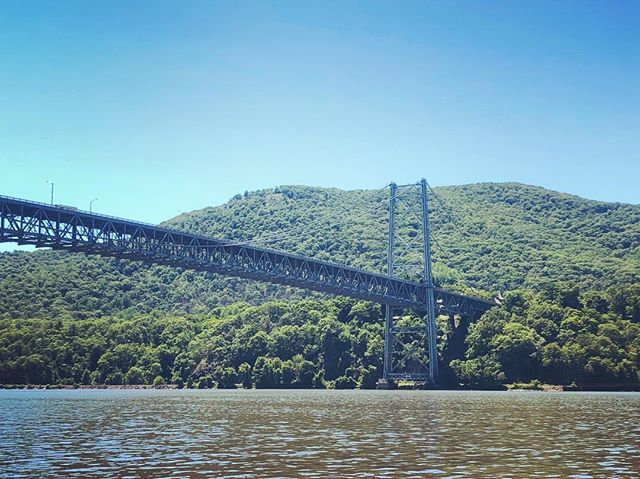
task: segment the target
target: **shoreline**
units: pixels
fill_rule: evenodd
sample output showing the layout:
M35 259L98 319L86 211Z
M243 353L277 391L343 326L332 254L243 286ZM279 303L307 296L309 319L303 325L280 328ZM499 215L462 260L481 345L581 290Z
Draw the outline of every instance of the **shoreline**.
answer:
M548 385L546 384L539 388L517 387L521 385L507 385L502 389L487 389L453 388L431 389L442 391L480 391L531 392L554 392L558 393L567 392L640 392L640 384L624 384L606 385L598 384L577 386L575 385ZM223 390L246 389L244 388L190 388L184 387L180 388L175 384L151 385L153 384L138 385L44 385L0 384L0 390L148 390L152 389L165 390L176 390L180 389L191 390ZM282 390L315 390L312 388L295 389L289 388L282 388ZM422 390L411 388L400 388L396 390Z
M145 385L59 385L55 384L43 385L6 384L0 384L0 390L75 390L79 389L90 390L121 389L128 389L132 390L139 389L179 389L176 384L169 384L157 385L155 386L151 384Z

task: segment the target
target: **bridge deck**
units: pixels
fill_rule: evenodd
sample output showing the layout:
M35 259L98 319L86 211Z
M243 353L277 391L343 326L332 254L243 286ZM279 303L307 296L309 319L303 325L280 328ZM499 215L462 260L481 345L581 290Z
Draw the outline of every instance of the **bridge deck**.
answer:
M403 307L423 309L426 305L426 287L418 283L370 272L340 264L231 241L196 235L134 221L14 198L0 196L0 242L14 242L52 248L168 265L281 284ZM435 295L440 314L459 314L469 316L480 314L494 306L489 302L436 288Z

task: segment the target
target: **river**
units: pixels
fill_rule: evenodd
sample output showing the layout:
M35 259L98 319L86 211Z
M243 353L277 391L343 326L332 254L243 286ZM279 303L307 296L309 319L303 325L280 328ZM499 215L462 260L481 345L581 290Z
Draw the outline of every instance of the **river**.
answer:
M640 478L640 393L449 392L445 391L378 391L204 390L0 390L0 478L187 477L243 478L264 477L293 478L404 478Z

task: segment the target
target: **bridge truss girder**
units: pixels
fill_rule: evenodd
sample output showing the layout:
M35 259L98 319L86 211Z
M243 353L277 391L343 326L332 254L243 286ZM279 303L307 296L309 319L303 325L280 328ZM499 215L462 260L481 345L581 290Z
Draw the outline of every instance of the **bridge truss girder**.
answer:
M18 199L0 196L0 242L12 242L69 251L161 264L286 285L365 300L403 308L425 308L427 295L426 287L420 283L369 272L344 265L235 242L196 235L139 222ZM436 304L442 314L470 315L488 310L492 303L444 290L435 289Z

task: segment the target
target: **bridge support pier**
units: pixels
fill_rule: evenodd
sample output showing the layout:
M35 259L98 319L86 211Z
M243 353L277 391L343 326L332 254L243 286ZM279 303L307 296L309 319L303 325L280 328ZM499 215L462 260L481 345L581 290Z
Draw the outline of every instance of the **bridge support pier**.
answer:
M434 287L432 272L431 243L429 220L428 187L426 180L422 179L419 183L399 186L394 183L390 183L388 244L387 257L387 275L394 276L399 270L405 275L418 275L420 284L424 287L426 311L421 311L421 318L414 315L402 316L403 310L399 310L400 316L394 316L394 307L386 305L384 366L383 377L379 383L379 387L388 386L391 382L404 380L432 385L436 385L439 379L437 346L436 341L436 321ZM419 220L422 226L415 234L407 235L405 231L410 230L415 220ZM406 257L414 258L414 249L422 250L422 261L410 260Z
M430 316L427 311L418 311L386 306L385 311L385 347L383 361L383 374L377 384L377 389L395 389L400 381L432 387L437 385L437 381L434 381L433 369L437 370L437 364L432 364L438 361L437 353L433 353L435 346L435 339L432 335L435 330L435 324L431 324Z
M383 363L383 377L378 380L376 388L379 389L395 389L396 385L394 381L389 377L392 370L393 350L393 336L392 332L393 320L393 307L389 305L383 305L385 310L385 339Z

